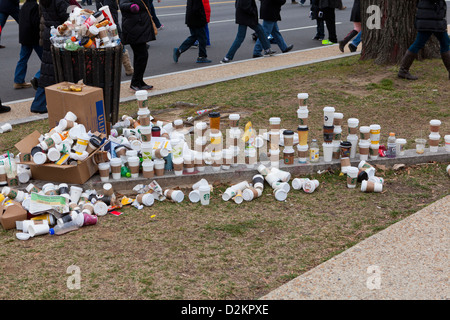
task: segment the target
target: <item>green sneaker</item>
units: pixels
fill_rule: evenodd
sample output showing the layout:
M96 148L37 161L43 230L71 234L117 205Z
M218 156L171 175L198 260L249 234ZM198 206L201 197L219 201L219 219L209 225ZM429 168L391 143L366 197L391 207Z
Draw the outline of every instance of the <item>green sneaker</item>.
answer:
M325 39L323 40L322 41L322 45L331 45L336 44L332 42L329 40Z

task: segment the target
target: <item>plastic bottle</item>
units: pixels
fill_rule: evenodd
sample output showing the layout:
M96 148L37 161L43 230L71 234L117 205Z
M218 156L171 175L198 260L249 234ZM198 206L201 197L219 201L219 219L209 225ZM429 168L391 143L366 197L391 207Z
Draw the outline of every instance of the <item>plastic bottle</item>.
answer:
M56 225L55 227L49 229L49 234L52 235L61 235L69 232L74 231L79 229L79 223L78 225L77 221L71 220L70 221L60 225Z
M389 134L389 137L387 143L387 149L386 156L389 158L395 158L396 156L396 139L394 131Z
M310 148L310 162L318 162L319 160L319 153L320 151L319 146L316 139L312 139L311 145Z
M122 165L121 170L121 176L123 177L127 177L127 178L131 177L131 173L129 168L125 165Z

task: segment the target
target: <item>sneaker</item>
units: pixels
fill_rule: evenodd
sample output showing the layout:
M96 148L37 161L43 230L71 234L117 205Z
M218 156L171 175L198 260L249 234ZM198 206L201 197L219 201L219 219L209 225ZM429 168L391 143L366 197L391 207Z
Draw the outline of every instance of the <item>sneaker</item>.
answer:
M178 48L174 48L173 51L173 59L176 64L178 61L179 56L180 58L181 53Z
M325 39L326 40L322 40L322 45L333 45L334 43L329 40Z
M19 89L28 88L32 87L32 84L30 83L26 83L26 82L24 83L14 83L14 89Z
M294 45L292 44L290 45L289 45L286 49L281 52L286 53L292 50Z
M164 29L164 25L162 23L161 26L158 28L156 29L159 31Z
M253 58L259 58L264 56L261 54L253 54Z
M222 64L231 62L231 60L225 57L220 61L221 64L222 62Z
M10 110L12 109L8 106L6 106L0 105L0 113L4 113L12 111Z
M275 51L270 48L264 51L264 56L271 56L275 54L277 52Z
M2 49L6 47L4 45L0 45L0 49Z
M213 62L205 57L198 57L196 63L208 63Z
M316 36L312 38L312 40L316 40L321 41L323 40L323 38L318 36Z

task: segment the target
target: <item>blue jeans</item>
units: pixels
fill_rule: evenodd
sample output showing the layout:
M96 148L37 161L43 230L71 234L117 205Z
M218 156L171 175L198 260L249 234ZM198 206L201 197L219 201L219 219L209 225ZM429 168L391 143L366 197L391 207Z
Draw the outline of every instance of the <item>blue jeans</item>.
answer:
M160 28L162 24L161 23L156 14L156 12L153 4L153 0L150 0L150 9L149 7L150 13L151 15L154 23L157 28Z
M190 33L191 35L187 38L184 41L180 46L179 49L181 53L182 53L187 50L198 40L199 46L199 57L207 57L206 47L207 39L206 33L204 27L195 28L189 27Z
M12 16L18 24L19 22L19 7L17 7L17 10L13 10L15 11L9 13L1 12L0 13L0 23L2 31L3 31L5 25L9 16ZM0 41L1 39L1 31L0 33Z
M434 34L438 40L440 44L440 53L444 53L450 50L450 41L449 36L447 32L418 32L416 38L415 42L410 46L409 51L410 51L416 54L425 46L430 37Z
M47 111L46 99L45 92L45 88L40 86L39 86L35 94L35 97L31 105L30 110L35 112L38 111L38 112Z
M267 35L271 34L273 36L273 40L279 47L281 51L282 51L286 50L287 46L279 30L278 25L276 21L270 21L264 20L262 26L264 30L264 31ZM259 38L258 38L255 44L253 54L256 55L260 54L262 50L261 42Z
M362 34L361 30L356 37L355 37L351 43L356 47L360 44L361 40L361 32Z
M19 83L17 84L23 83L25 82L25 78L27 71L27 67L28 61L34 49L35 53L36 52L40 59L42 59L42 54L43 50L42 46L36 45L31 46L25 45L21 45L20 56L19 60L17 63L15 71L14 79L14 83Z
M238 31L235 39L226 56L227 59L231 60L233 59L235 54L241 45L244 40L246 35L247 27L246 25L238 25ZM259 24L252 26L248 26L257 33L258 37L261 41L262 46L264 50L266 50L270 48L270 43L261 25Z

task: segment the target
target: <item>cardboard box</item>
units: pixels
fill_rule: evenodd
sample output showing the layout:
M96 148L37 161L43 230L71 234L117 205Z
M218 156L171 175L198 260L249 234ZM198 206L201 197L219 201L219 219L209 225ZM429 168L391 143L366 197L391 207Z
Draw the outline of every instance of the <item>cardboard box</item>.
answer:
M45 92L47 105L49 126L51 128L55 127L68 111L72 111L78 117L76 122L84 125L87 132L98 132L106 134L107 130L103 97L103 88L82 85L82 91L78 92L72 91L64 91L60 88L69 86L74 83L62 82L45 88Z
M22 221L27 219L27 212L20 203L13 201L8 201L0 205L0 222L4 229L11 229L16 228L16 221Z
M101 145L100 148L93 152L83 161L78 161L78 165L59 165L52 163L47 163L42 165L38 165L31 161L22 161L19 163L27 165L30 167L33 179L38 180L74 184L83 184L93 176L98 171L98 167L93 161L93 156L105 145ZM31 149L39 143L39 138L41 134L36 130L14 146L20 151L18 152L25 154L30 154ZM102 139L107 135L101 135Z

